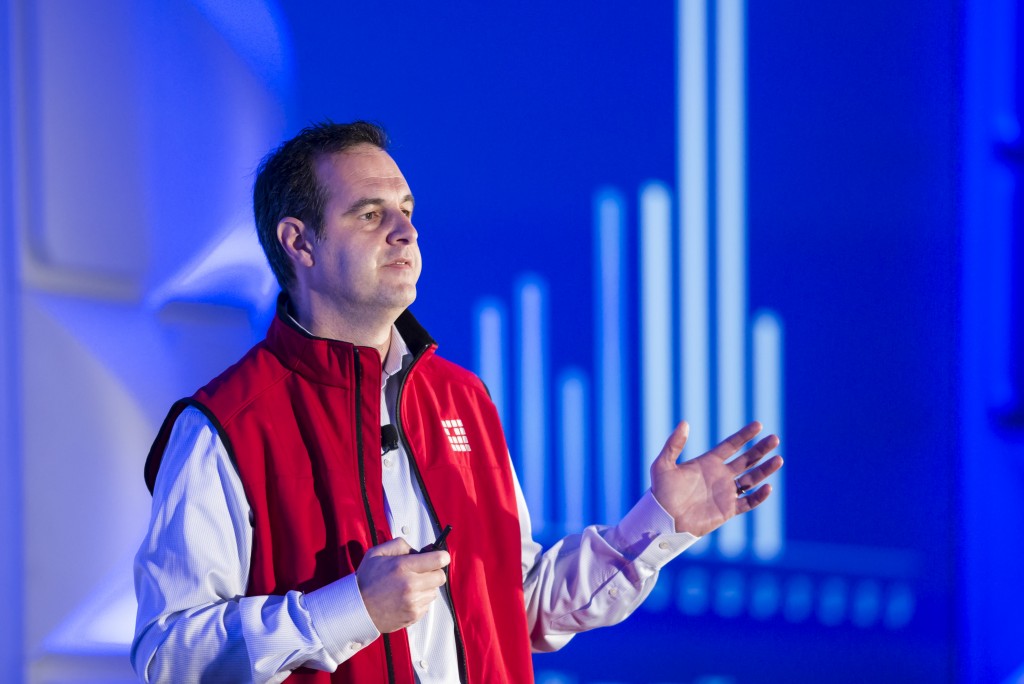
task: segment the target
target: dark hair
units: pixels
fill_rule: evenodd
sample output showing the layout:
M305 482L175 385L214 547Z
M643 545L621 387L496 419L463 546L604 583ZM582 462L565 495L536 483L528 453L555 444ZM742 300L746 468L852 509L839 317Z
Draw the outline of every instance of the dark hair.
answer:
M341 152L358 144L371 144L383 150L387 149L387 136L383 128L377 124L361 121L348 124L339 124L327 120L309 126L268 154L260 163L253 189L253 210L259 240L269 263L281 287L286 290L295 279L294 269L277 236L277 225L284 217L291 216L301 220L312 228L315 237L320 238L323 232L323 212L328 199L328 190L319 183L314 166L320 157Z

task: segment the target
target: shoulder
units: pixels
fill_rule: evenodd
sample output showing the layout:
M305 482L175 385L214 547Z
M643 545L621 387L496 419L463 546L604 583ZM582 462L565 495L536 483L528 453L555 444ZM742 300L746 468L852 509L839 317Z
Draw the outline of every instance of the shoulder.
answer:
M160 429L147 457L144 474L147 486L154 495L166 500L172 490L183 482L195 482L210 478L211 474L223 470L224 464L231 461L226 442L215 419L203 405L192 399L183 399L174 404Z
M221 423L228 423L237 415L262 397L266 396L292 372L267 347L264 341L251 348L242 358L204 386L195 395L195 399L210 410Z
M260 404L260 398L273 396L273 388L280 385L290 372L266 346L264 341L251 348L241 359L200 389L191 397L179 400L171 407L150 448L145 467L145 479L150 491L154 490L158 473L164 470L165 451L190 453L194 445L209 444L217 454L233 460L234 450L226 427L249 408ZM172 441L189 448L168 448Z
M202 410L194 404L187 404L182 406L173 422L159 475L156 480L158 491L162 480L165 488L171 483L186 479L192 481L202 481L218 471L221 460L226 460L227 455L217 430Z
M481 392L488 395L486 387L480 378L473 372L432 352L429 357L425 359L415 367L416 372L428 381L460 386L468 390Z

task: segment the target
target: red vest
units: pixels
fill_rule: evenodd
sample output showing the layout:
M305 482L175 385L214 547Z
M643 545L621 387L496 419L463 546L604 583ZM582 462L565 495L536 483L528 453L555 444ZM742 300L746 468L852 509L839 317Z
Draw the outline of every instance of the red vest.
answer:
M252 512L253 540L247 595L283 594L291 590L309 592L355 571L367 549L391 538L385 510L382 480L380 420L381 360L375 349L310 337L277 316L263 342L191 398L175 403L163 425L146 462L146 480L151 492L174 421L186 406L196 406L210 418L236 465ZM398 428L436 525L453 525L446 544L451 556L447 589L454 609L461 680L467 683L528 682L533 680L521 574L519 525L508 452L495 408L477 376L435 355L436 345L407 311L396 324L415 358L403 382L398 399ZM374 642L340 665L334 674L303 668L293 673L291 680L318 682L385 682L411 684L415 682L406 632L401 629ZM462 420L469 451L447 436L442 420Z

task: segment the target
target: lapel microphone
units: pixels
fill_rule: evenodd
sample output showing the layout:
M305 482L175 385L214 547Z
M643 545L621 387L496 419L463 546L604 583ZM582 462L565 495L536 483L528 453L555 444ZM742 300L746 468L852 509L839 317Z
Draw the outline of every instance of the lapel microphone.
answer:
M399 442L399 434L396 426L392 424L381 425L381 443L382 455L398 448Z

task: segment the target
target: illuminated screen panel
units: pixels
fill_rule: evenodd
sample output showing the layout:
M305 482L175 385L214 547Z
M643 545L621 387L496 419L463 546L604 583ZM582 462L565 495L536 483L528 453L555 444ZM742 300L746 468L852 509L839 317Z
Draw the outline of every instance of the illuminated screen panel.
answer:
M509 7L408 9L385 51L360 34L329 50L314 40L297 58L301 118L373 116L387 123L396 142L393 152L414 189L425 269L415 309L448 355L497 382L510 447L542 541L549 544L580 520L605 521L630 504L647 484L646 468L677 418L692 421L691 457L750 418L781 434L787 464L768 506L719 532L668 566L649 600L625 624L580 636L561 652L534 657L541 682L948 681L953 677L952 473L955 447L945 420L955 409L955 387L948 373L934 373L935 360L953 354L954 309L946 302L956 247L952 193L943 193L950 171L951 44L952 10L925 3L835 5L681 1L671 5L622 8L565 2L532 14ZM401 74L401 93L378 92L368 100L326 88L334 78L323 64L344 65L348 73ZM297 35L323 35L316 25L345 17L286 9ZM915 25L915 49L909 52L890 28Z

